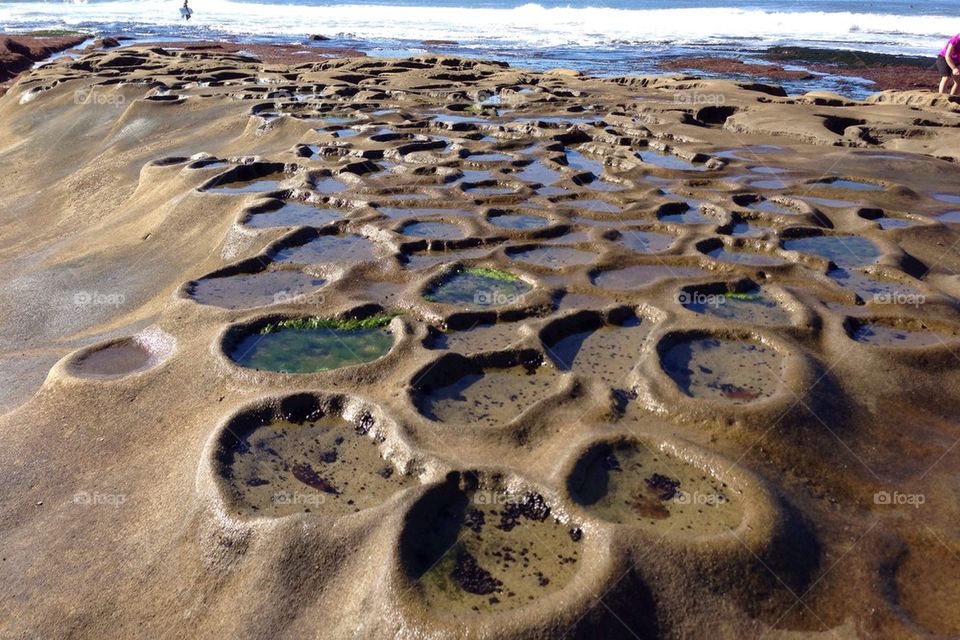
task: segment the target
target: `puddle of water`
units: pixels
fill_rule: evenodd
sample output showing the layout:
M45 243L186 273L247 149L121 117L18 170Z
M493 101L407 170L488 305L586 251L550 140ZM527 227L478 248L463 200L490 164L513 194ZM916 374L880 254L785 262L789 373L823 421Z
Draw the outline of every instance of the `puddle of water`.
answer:
M956 337L921 328L920 323L912 323L917 326L902 327L876 322L862 322L858 321L850 331L851 338L858 342L874 346L911 348L912 347L923 347L947 344L953 341Z
M752 145L744 147L721 151L716 154L717 158L732 159L744 161L749 161L751 157L743 157L759 154L783 152L783 148L775 145Z
M537 160L525 167L521 171L511 174L511 176L523 181L545 185L551 185L563 178L563 176L560 172L550 168L541 160Z
M341 219L341 213L335 210L322 208L301 202L285 202L279 209L265 212L252 214L244 224L249 227L261 229L266 228L305 226L321 227Z
M479 185L475 186L472 185L465 187L464 191L472 194L495 195L503 195L515 193L517 191L517 187L504 185L492 186Z
M602 447L590 452L578 463L567 484L571 497L593 515L608 522L638 526L667 534L712 535L736 529L743 520L742 499L736 492L707 472L672 456L634 444L624 444L614 447Z
M782 358L771 348L755 342L712 338L699 338L680 342L671 346L661 353L661 364L664 370L687 396L699 399L721 399L736 404L743 404L771 396L776 392L782 377Z
M298 264L344 263L354 263L373 260L376 256L374 243L365 237L354 235L337 236L333 235L321 235L301 245L282 249L275 254L274 259L279 262Z
M427 301L452 305L485 308L515 304L521 301L524 295L533 289L532 285L512 274L493 272L485 269L465 268L455 273L432 287L424 296Z
M836 179L832 180L826 180L812 183L818 185L823 185L828 187L863 191L880 191L884 190L884 186L871 183L845 179Z
M249 335L237 344L229 354L232 360L241 366L254 369L288 373L311 373L330 370L373 361L385 355L394 345L394 336L389 328L340 329L327 327L317 328L295 328L279 328L269 332Z
M535 121L554 124L587 124L602 121L602 118L598 116L590 117L574 117L553 116L549 117L536 117Z
M761 199L742 206L750 210L779 214L798 215L800 212L785 205L782 205L770 200L765 199Z
M512 161L514 157L503 153L484 153L480 154L475 154L469 155L466 159L467 161L476 162L499 162Z
M761 189L784 189L789 185L786 181L779 179L769 179L767 180L752 180L748 182L750 186Z
M835 236L813 236L805 238L789 239L782 242L785 249L819 256L833 261L839 267L854 267L866 265L874 262L881 254L880 250L872 241L856 236L839 235Z
M417 407L422 414L429 418L443 423L479 427L497 427L508 423L528 407L551 394L556 386L559 374L551 365L535 367L520 366L471 372L453 380L449 385L422 391Z
M288 177L281 172L268 175L251 180L220 183L205 190L207 193L228 194L264 193L279 190L281 183Z
M582 265L589 264L595 261L597 257L595 253L567 247L550 246L548 247L540 247L519 251L507 250L507 255L511 258L525 263L556 270L575 265Z
M872 221L878 223L883 230L887 230L905 228L915 226L918 222L909 219L884 216L882 217L873 219Z
M192 284L189 292L192 299L201 304L217 306L228 309L242 309L293 301L314 291L326 284L326 280L297 271L279 270L212 278L201 278Z
M468 354L505 349L518 340L517 325L509 323L499 323L495 324L479 324L466 330L449 331L436 336L430 345L430 349L449 350L464 354Z
M808 203L832 208L845 208L855 206L860 203L856 201L808 196L792 196L803 200Z
M755 225L744 222L736 222L731 226L730 235L736 237L758 237L768 233L772 233L774 230L770 227Z
M751 166L747 168L751 172L756 174L771 175L775 175L785 173L786 169L781 168L777 167L767 166Z
M945 224L960 224L960 211L951 211L939 215L937 218L939 221Z
M960 204L960 194L938 193L932 193L931 196L939 201L948 203L953 204Z
M464 237L464 232L462 228L456 225L442 222L430 221L425 221L421 222L414 222L406 224L400 229L400 233L407 236L442 239L460 239Z
M605 170L602 162L588 158L578 151L570 149L566 150L566 157L568 166L579 171L591 172L594 176L599 177L603 175Z
M729 250L725 247L719 247L706 253L707 255L717 260L728 263L750 266L777 266L787 263L781 258L776 256L759 253L743 251L733 251Z
M127 339L115 342L103 348L90 352L74 361L70 367L72 373L81 377L107 379L117 378L148 369L152 360L151 355L147 349L135 341Z
M834 280L841 286L852 290L862 299L866 302L896 303L909 304L917 304L925 298L921 291L910 285L890 280L877 279L859 271L837 268L829 270L827 275Z
M470 183L480 183L492 181L496 181L494 175L491 171L485 170L481 170L461 169L462 177L460 180Z
M596 378L613 387L622 388L628 375L637 364L644 341L652 329L652 323L633 316L621 325L605 325L595 330L582 331L568 335L546 347L546 352L557 368L563 371L571 371L592 378Z
M601 213L621 213L621 207L602 200L594 199L587 199L585 200L565 201L558 203L559 206L570 207L577 209Z
M472 116L462 116L450 114L439 114L433 117L435 122L441 123L460 124L458 123L475 124L487 124L490 122L484 118Z
M490 216L489 221L492 224L503 228L523 230L539 229L549 226L551 220L541 216L522 214L505 214Z
M354 137L360 133L358 130L352 129L339 129L333 132L336 137L342 139Z
M658 281L673 278L682 278L701 277L708 274L701 268L664 265L636 265L619 269L602 271L593 275L592 281L595 286L606 289L626 291L642 288Z
M642 153L635 154L641 161L648 164L652 164L662 169L688 171L702 171L706 170L705 164L700 164L694 163L669 153L663 153L653 150L649 150Z
M278 517L306 512L328 517L339 517L377 506L395 493L415 484L415 480L398 472L392 463L383 459L377 442L359 427L339 417L328 415L302 422L274 421L258 427L240 439L234 435L224 456L228 490L239 512L253 515Z
M347 185L344 183L334 178L329 177L320 179L312 183L312 189L317 192L326 194L339 193L347 189Z
M456 208L413 208L391 207L378 207L377 212L393 219L399 219L411 217L417 217L434 215L453 216L459 217L475 215L475 211Z
M695 225L702 224L717 224L718 220L702 213L696 202L694 206L687 205L687 209L683 211L657 212L658 219L664 222Z
M701 290L689 289L682 291L678 299L685 308L696 313L752 325L773 326L786 326L791 324L791 318L787 310L783 308L777 300L758 287L742 293L710 293Z
M406 566L427 606L440 614L463 621L465 616L518 609L561 589L574 579L579 563L581 544L581 529L558 522L542 496L536 493L514 494L479 489L453 492L440 505L432 505L419 524L404 532L404 546L410 551Z
M674 243L675 237L669 234L650 231L643 231L627 229L622 229L618 243L637 253L650 254L655 254L666 250Z

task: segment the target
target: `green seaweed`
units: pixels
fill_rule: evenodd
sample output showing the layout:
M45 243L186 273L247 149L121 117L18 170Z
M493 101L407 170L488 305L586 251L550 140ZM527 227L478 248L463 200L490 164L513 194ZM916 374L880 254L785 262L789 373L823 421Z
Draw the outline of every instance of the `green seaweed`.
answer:
M89 36L88 33L67 29L41 29L32 31L25 32L19 35L30 37L56 37L79 36Z
M726 297L739 300L750 301L758 301L762 298L760 295L755 293L735 292L727 292L725 295Z
M259 331L262 336L273 332L286 329L305 330L328 328L345 331L380 328L388 325L395 315L374 315L367 318L327 319L316 317L288 319L268 324Z
M492 279L510 282L515 282L521 279L520 277L512 273L492 268L484 267L469 267L462 269L462 273L470 275L484 277Z

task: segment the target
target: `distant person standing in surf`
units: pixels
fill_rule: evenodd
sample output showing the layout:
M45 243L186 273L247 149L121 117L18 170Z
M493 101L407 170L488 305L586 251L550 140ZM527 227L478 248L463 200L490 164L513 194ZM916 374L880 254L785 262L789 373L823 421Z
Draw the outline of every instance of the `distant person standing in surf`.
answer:
M936 62L937 69L940 73L942 77L939 87L939 93L945 94L949 81L953 80L953 85L950 91L950 96L956 96L960 90L960 34L952 37L939 55Z
M184 3L180 11L182 16L185 20L189 20L191 17L193 12L188 5L188 0L184 0Z

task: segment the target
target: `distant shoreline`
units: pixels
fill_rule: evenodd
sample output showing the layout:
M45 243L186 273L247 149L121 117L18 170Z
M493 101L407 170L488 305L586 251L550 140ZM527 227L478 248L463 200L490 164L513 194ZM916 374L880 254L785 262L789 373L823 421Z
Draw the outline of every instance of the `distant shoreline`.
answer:
M746 79L781 84L791 93L825 90L839 92L852 98L861 99L872 93L888 90L932 89L938 80L933 57L905 56L824 48L773 46L762 52L744 57L695 55L668 56L651 62L650 68L630 75L670 75L678 72L713 78ZM270 43L253 40L164 40L147 41L128 38L103 38L87 45L85 49L101 46L103 41L119 46L127 44L217 50L229 53L248 52L269 63L295 63L335 57L358 57L378 54L358 47L329 46L337 43L326 36L316 35L301 43L278 42ZM0 96L4 93L16 75L57 54L70 53L96 38L95 34L76 31L51 30L19 34L0 34ZM457 42L449 40L428 40L420 43L427 53L464 55ZM510 60L511 66L524 66L523 61Z

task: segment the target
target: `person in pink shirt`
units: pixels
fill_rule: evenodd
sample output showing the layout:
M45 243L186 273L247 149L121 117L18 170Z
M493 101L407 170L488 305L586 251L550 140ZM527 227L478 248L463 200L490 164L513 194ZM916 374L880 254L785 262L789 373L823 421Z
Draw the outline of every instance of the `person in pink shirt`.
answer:
M949 95L956 96L960 90L960 34L952 37L939 55L936 62L937 69L940 73L942 77L939 87L939 93L944 94L951 79L953 84Z

